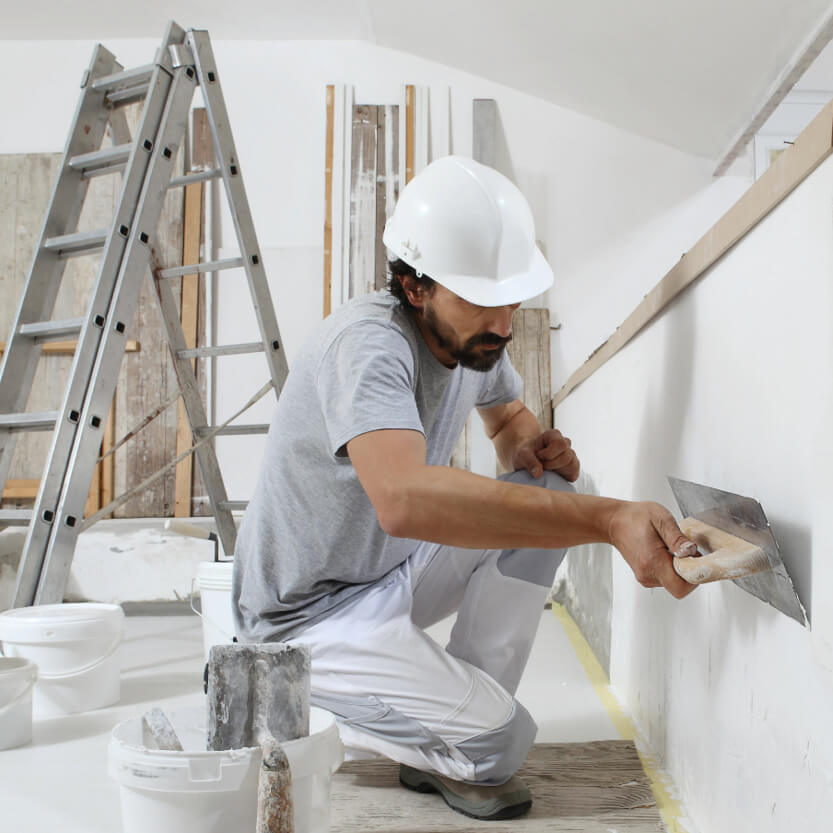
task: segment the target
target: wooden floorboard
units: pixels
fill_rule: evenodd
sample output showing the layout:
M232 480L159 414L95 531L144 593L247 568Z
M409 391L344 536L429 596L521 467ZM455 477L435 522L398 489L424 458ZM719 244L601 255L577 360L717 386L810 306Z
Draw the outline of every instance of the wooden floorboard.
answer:
M347 763L332 777L331 833L428 833L486 830L496 833L537 833L541 831L596 833L654 833L665 830L652 793L650 782L642 768L632 741L601 741L585 743L535 745L519 774L526 782L533 796L533 808L524 818L501 822L478 822L451 811L437 794L420 794L401 787L398 782L398 765L386 760Z

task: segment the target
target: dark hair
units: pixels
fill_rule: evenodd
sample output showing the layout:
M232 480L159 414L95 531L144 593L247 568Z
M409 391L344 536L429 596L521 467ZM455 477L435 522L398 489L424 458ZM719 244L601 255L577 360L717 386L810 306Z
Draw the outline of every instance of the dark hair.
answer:
M401 277L410 277L418 284L424 287L430 295L435 283L433 279L425 275L418 276L414 268L401 259L389 261L390 278L388 284L388 290L399 302L402 307L409 310L413 310L413 306L408 299L401 282Z

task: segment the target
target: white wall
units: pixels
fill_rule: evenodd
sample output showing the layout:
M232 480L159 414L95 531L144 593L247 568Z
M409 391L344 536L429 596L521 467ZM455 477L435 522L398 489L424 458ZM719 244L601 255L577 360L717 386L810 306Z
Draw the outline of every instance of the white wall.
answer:
M629 499L654 499L674 508L666 473L756 498L762 503L799 594L812 616L809 631L729 583L702 587L684 601L639 587L620 558L614 557L611 681L652 747L664 761L701 833L828 831L833 807L833 586L831 506L833 335L833 229L829 218L833 196L833 160L829 160L652 325L580 387L556 410L556 419L572 437L601 493Z
M323 265L325 89L326 83L353 83L358 103L396 103L406 82L430 87L432 131L450 122L452 153L471 153L473 97L497 99L501 132L497 144L497 166L516 181L532 203L539 238L558 275L552 296L553 322L563 326L553 337L553 376L557 386L608 335L623 316L746 186L748 175L711 182L711 162L684 154L508 88L416 57L358 42L216 42L215 52L255 223L270 272L270 280L289 361L323 308ZM4 115L0 153L54 151L63 147L83 67L87 66L93 43L74 41L24 42L0 42L0 78L13 79L25 65L27 84L0 84L0 110ZM230 358L220 361L216 417L228 417L264 382L266 369L258 359ZM261 439L224 439L219 447L234 499L248 498L253 479L248 461L256 457ZM232 274L220 282L218 339L234 340L251 330ZM156 48L155 40L108 41L107 45L126 66L147 63ZM255 421L268 420L269 405L266 401L247 417ZM228 227L219 243L228 248L235 242ZM433 145L445 145L435 134Z

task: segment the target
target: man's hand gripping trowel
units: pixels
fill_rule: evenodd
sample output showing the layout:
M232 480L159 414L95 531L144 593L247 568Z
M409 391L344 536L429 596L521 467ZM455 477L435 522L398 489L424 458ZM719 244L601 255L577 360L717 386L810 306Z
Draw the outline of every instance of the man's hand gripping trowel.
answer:
M806 626L806 615L781 558L778 546L762 508L756 500L668 476L669 483L684 517L679 526L682 531L704 554L699 556L674 558L674 568L681 577L693 584L729 579L746 591Z

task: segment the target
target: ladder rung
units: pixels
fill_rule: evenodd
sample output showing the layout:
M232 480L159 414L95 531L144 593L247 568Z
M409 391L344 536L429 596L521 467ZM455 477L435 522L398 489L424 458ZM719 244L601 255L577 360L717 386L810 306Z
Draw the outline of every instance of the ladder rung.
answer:
M126 70L96 79L91 86L95 90L106 90L108 94L118 91L134 88L143 85L147 88L157 64L148 64Z
M25 509L0 509L0 527L9 526L25 526L29 524L32 516L32 511Z
M129 143L72 157L69 162L69 166L74 170L81 170L87 178L97 175L112 173L122 169L128 160L133 146Z
M69 319L21 324L18 331L20 335L33 337L36 343L61 340L66 336L79 334L84 322L84 318Z
M200 358L264 352L264 346L262 342L252 342L239 344L177 350L177 357L185 359Z
M243 259L240 257L200 263L165 269L159 272L158 277L166 279L180 277L184 275L220 271L226 269L237 268L243 266Z
M103 248L107 235L107 230L96 230L94 231L81 232L49 238L43 244L44 248L51 251L56 251L60 257L78 256L95 252Z
M15 431L37 431L52 430L54 427L59 415L57 411L13 414L0 414L0 430Z
M219 178L222 174L221 169L212 169L191 173L186 175L172 178L168 186L170 188L185 186L195 183Z
M229 425L216 431L216 436L252 435L268 433L269 428L269 424L243 424L239 425ZM211 426L205 426L207 427L195 428L193 433L200 438L216 430Z
M248 501L222 501L217 505L221 510L234 511L242 511L246 509L248 505Z

